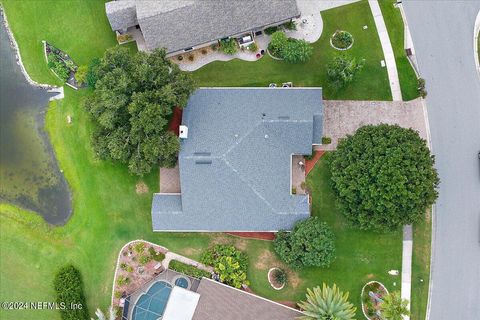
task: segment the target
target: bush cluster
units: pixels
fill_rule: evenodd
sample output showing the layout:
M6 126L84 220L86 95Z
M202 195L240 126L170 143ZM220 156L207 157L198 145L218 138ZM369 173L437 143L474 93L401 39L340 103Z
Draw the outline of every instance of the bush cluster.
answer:
M332 175L333 188L343 213L350 222L361 229L370 229L378 231L389 231L396 230L406 224L411 224L419 221L424 218L426 210L433 204L437 196L437 188L439 181L434 165L434 159L427 146L426 141L422 139L416 131L393 125L383 124L379 125L369 125L359 128L355 134L339 142L336 152L329 158Z
M331 62L327 66L327 74L330 81L329 85L335 90L339 90L349 83L352 82L356 73L363 68L364 61L358 62L353 58L345 54L335 56Z
M237 45L235 40L233 39L224 39L220 41L220 50L226 54L231 55L235 54L237 51Z
M242 252L231 245L217 245L212 248L208 249L203 255L201 259L202 263L213 266L215 271L219 276L221 282L239 289L244 284L248 285L247 274L248 264L246 255Z
M59 306L65 305L65 308L60 308L61 320L87 320L89 319L87 306L86 303L81 275L78 269L71 265L67 265L60 269L55 276L54 281L54 287L56 294L56 301ZM71 308L71 306L78 306L78 308Z
M277 233L274 242L274 248L279 257L287 264L295 268L300 268L312 266L323 267L329 267L335 258L335 252L334 235L330 228L325 222L321 222L316 216L311 218L298 222L291 232L281 231Z
M334 47L341 49L347 49L353 42L353 37L349 32L345 31L337 30L333 35L331 40Z
M51 53L47 55L48 61L48 67L52 69L59 77L62 81L66 82L68 79L70 74L70 70L64 62L58 57L55 54Z
M175 271L188 275L192 277L200 279L203 277L207 278L211 278L211 274L209 272L202 270L190 265L185 264L176 260L171 260L168 268Z
M299 40L287 37L283 31L277 31L272 34L271 40L268 47L269 50L272 55L279 57L290 63L301 63L305 62L309 60L313 52L313 48L309 43L304 40Z

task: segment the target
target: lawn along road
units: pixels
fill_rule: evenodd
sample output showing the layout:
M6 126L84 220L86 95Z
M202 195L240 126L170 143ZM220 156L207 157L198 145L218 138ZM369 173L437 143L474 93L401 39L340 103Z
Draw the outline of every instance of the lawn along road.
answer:
M436 164L441 181L438 200L435 207L430 301L429 302L429 320L460 319L470 320L479 319L480 307L480 178L478 153L480 149L480 79L475 67L473 40L475 19L480 8L480 0L462 1L419 1L407 0L404 4L407 19L414 43L421 77L425 78L428 92L427 103L433 150L436 157Z

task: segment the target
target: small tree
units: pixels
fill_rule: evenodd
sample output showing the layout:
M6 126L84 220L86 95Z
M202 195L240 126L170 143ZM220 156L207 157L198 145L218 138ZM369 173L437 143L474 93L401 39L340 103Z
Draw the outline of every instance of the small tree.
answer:
M87 80L88 66L84 65L80 66L79 66L75 74L75 78L77 82L81 85L83 85Z
M348 136L339 143L336 152L331 155L330 159L333 187L344 215L353 225L363 229L372 229L378 231L393 231L404 225L420 221L424 216L426 211L434 202L437 196L437 188L439 181L434 165L434 158L430 153L426 143L415 130L402 128L397 125L380 124L382 125L370 125L359 128L353 136Z
M248 265L246 255L231 245L216 245L204 253L201 259L202 263L213 266L215 271L219 276L221 282L239 289L244 284L248 285L247 274Z
M335 260L335 254L334 235L326 223L321 221L316 217L312 217L308 219L297 223L291 233L283 231L278 232L275 237L274 246L275 251L284 262L295 268L299 268L311 266L328 267Z
M348 292L344 293L339 290L335 283L332 288L328 287L324 282L322 288L318 287L313 288L313 290L307 288L307 293L306 295L307 301L303 301L297 304L303 311L304 315L296 318L300 320L311 320L315 319L332 320L351 320L355 319L356 308L348 300L349 294Z
M289 39L289 40L282 50L282 57L286 61L292 63L303 63L309 60L313 52L313 48L309 43L304 40Z
M282 57L282 52L288 42L288 39L284 32L280 31L277 31L272 34L270 42L268 46L268 48L273 55L280 57Z
M380 305L380 307L382 318L390 320L402 320L404 316L409 316L408 304L409 304L408 300L401 298L400 292L394 292L387 295L383 300Z
M327 74L330 81L330 85L334 90L338 90L342 88L347 84L353 81L355 75L363 66L363 60L359 63L357 63L356 59L352 58L345 54L335 56L331 62L327 66Z

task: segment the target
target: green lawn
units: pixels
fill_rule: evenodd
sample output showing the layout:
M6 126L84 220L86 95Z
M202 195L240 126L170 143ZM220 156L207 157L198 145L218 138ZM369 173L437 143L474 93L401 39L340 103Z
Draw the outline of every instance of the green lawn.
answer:
M246 240L219 234L177 233L155 233L151 231L150 209L152 192L158 191L158 170L142 179L149 186L149 193L136 195L135 185L140 179L129 175L124 166L94 159L89 141L92 125L80 104L91 92L87 90L76 91L66 88L64 100L51 103L46 116L46 125L60 165L72 190L74 214L66 226L53 228L48 226L35 214L4 204L0 206L0 300L13 301L54 301L52 282L57 267L72 262L82 271L90 312L99 306L105 309L109 303L116 255L125 242L141 238L166 246L172 250L197 259L204 248L213 243L233 243L249 255L249 274L252 290L266 297L281 300L297 300L304 297L305 288L327 282L335 282L344 290L351 292L351 299L358 307L360 300L359 295L362 285L370 279L381 280L391 291L400 285L400 278L388 276L387 271L401 267L401 234L381 235L350 229L335 207L329 183L330 175L327 165L323 162L309 175L308 183L313 192L313 213L331 224L337 237L337 259L329 269L311 268L298 272L288 269L289 283L283 291L276 291L270 288L266 276L269 268L281 264L273 253L271 242ZM91 58L101 56L104 51L116 42L105 18L102 1L28 1L2 0L11 25L22 52L22 56L27 69L34 79L41 82L56 83L56 79L45 66L41 52L41 40L46 39L67 52L80 64L86 64ZM374 25L366 1L326 12L325 29L329 33L338 28L345 28L355 36L357 54L363 51L366 58L374 56L379 49L378 37L366 46L361 43L373 37ZM336 97L347 98L349 94L358 99L390 97L385 70L379 67L380 57L375 57L377 63L366 66L357 81ZM304 66L288 66L275 62L275 81L292 80L299 84L302 78L305 85L317 85L315 69ZM60 319L57 311L0 311L0 318L17 319ZM252 64L242 63L241 73L246 65L259 66L254 73L256 78L263 78L260 73L262 64L273 63L267 59ZM301 68L290 72L289 80L281 77L286 68ZM216 85L237 85L224 78ZM69 125L66 121L66 115L72 115L73 123ZM239 60L221 65L228 68ZM364 23L370 25L366 32L361 27ZM316 58L322 57L322 52L315 51ZM200 79L201 73L195 75L204 86ZM337 15L343 19L333 19Z
M394 53L399 77L403 100L408 101L419 97L417 86L417 77L406 55L404 48L404 26L402 17L399 9L392 6L397 0L380 0L379 2L382 12Z
M314 49L312 57L306 64L291 64L281 61L273 60L267 55L255 62L249 62L236 59L228 62L213 62L192 73L200 86L266 86L272 82L280 83L290 81L296 86L319 86L324 88L323 94L326 99L383 100L391 100L391 95L386 68L381 67L380 62L384 57L374 21L367 1L356 3L322 12L324 27L321 38L313 45ZM355 42L352 48L346 52L357 59L365 59L365 66L356 76L354 81L345 88L337 92L333 92L327 85L326 64L339 52L331 47L329 43L330 36L338 29L345 30L352 34ZM368 25L368 29L363 29L364 25Z

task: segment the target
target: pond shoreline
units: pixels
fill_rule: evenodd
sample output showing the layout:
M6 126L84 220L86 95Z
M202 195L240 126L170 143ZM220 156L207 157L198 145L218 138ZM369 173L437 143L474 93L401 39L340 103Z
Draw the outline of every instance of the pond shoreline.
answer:
M33 80L27 72L23 63L18 45L10 28L4 8L0 4L0 17L5 31L2 36L2 70L2 101L3 130L2 153L2 191L0 195L0 200L34 212L39 215L50 225L65 225L72 215L72 193L59 165L49 134L45 130L45 116L48 109L48 101L55 100L63 98L63 87L39 83ZM28 160L32 164L25 164Z

